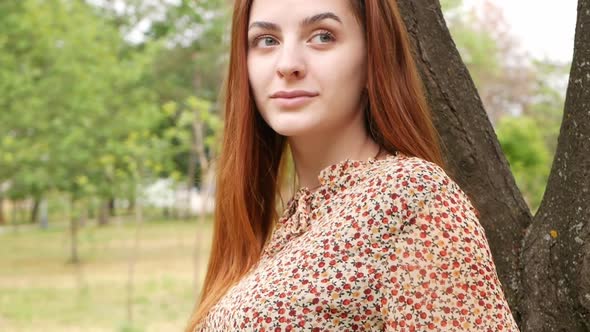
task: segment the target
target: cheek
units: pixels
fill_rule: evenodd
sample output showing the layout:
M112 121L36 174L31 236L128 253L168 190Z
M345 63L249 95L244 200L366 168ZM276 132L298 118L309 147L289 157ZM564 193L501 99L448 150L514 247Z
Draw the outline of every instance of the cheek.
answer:
M268 69L264 62L260 59L256 57L249 57L247 62L248 70L248 76L250 85L254 93L257 98L266 92L264 89L268 81Z
M328 89L332 98L339 99L346 99L347 103L353 101L359 97L363 88L366 84L366 68L365 55L357 49L351 49L339 53L335 56L329 59L325 59L320 65L316 67L316 72L320 73L323 88Z
M342 68L340 72L341 77L340 77L342 84L346 84L350 89L357 90L362 90L366 82L366 59L365 52L358 49L351 49L349 55L349 56L341 58L338 63L340 63Z

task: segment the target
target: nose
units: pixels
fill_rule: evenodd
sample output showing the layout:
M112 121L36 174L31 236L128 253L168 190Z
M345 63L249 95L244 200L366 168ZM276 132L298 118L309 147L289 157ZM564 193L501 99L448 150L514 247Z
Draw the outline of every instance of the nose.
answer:
M281 78L290 79L300 79L304 77L306 73L306 68L304 58L302 52L297 45L288 45L284 44L285 46L281 49L278 61L277 62L277 73Z

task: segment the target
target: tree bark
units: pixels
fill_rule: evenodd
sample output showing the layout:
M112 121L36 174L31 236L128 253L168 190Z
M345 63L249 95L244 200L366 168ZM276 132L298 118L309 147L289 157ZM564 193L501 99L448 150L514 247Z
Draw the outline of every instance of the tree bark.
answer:
M141 227L144 221L144 218L142 202L139 197L139 184L138 184L133 196L136 198L134 206L135 218L135 232L133 246L129 251L128 269L127 280L127 285L126 289L127 293L127 301L126 305L127 309L127 322L132 323L134 319L134 304L133 297L134 299L135 273L136 267L138 260L140 245L140 233Z
M208 199L208 192L211 167L210 162L207 156L205 146L205 139L204 126L198 110L195 110L194 119L192 124L193 140L193 147L200 164L200 182L201 210L199 213L199 223L201 227L205 224L206 214L206 210ZM201 265L201 249L200 251L201 235L199 231L196 234L194 253L194 271L193 273L195 285L199 284L199 276Z
M35 196L33 199L33 204L31 209L30 220L29 220L31 224L33 224L37 222L39 213L39 208L41 201L41 197Z
M197 158L196 153L192 147L189 154L189 162L187 172L188 173L187 180L185 204L185 208L183 212L183 219L190 219L192 212L192 189L194 185L195 181L195 177Z
M114 197L110 197L108 201L108 204L109 216L114 217L116 212L115 209L115 199Z
M194 139L194 145L195 151L199 161L200 169L200 191L202 202L202 208L200 214L200 220L203 225L206 217L206 212L205 212L207 201L207 191L209 182L208 181L210 169L210 162L207 156L205 146L205 139L204 126L197 112L196 112L195 119L192 124Z
M133 193L129 195L128 201L129 203L127 207L127 214L130 215L135 211L136 198L134 193Z
M4 225L6 221L5 222L4 211L4 198L1 191L0 192L0 225Z
M75 200L71 198L70 205L70 210L69 214L70 222L70 245L71 253L69 263L76 264L80 263L78 252L78 219L77 215L75 211Z
M103 226L108 225L109 221L110 212L109 205L109 200L103 199L101 199L100 204L98 216L98 224L99 226Z
M499 277L505 294L517 322L520 322L519 293L521 280L520 267L520 250L525 231L531 222L532 216L518 188L472 80L457 50L446 25L438 0L397 0L404 19L413 45L416 62L421 75L432 111L435 125L440 134L447 167L446 171L460 186L472 200L473 204L480 213L480 221L485 229Z
M590 142L590 0L579 0L573 59L566 97L565 108L556 152L544 197L532 225L525 238L523 253L524 274L523 279L523 290L524 298L522 303L523 331L590 331Z

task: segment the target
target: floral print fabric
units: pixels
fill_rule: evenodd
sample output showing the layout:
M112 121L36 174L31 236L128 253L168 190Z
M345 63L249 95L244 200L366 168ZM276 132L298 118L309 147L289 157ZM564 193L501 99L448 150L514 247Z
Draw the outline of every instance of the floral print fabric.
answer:
M258 262L211 310L195 331L505 331L518 331L502 291L484 231L478 220L476 211L463 191L439 166L419 158L398 153L381 160L356 161L347 159L324 169L319 174L320 188L312 193L306 188L299 189L290 200Z

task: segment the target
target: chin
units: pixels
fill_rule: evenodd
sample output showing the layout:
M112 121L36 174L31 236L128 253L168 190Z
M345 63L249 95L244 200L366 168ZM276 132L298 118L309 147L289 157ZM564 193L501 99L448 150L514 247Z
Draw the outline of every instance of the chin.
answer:
M310 133L311 131L310 129L293 126L272 126L271 128L278 134L286 137L290 137L305 136L305 135Z
M275 132L283 136L290 137L304 136L313 133L317 128L317 127L308 123L299 123L296 121L271 121L270 126Z
M305 114L302 112L285 112L274 109L273 110L263 115L265 121L274 131L280 135L288 137L303 136L310 134L318 130L319 119L312 119L308 118L309 114Z

